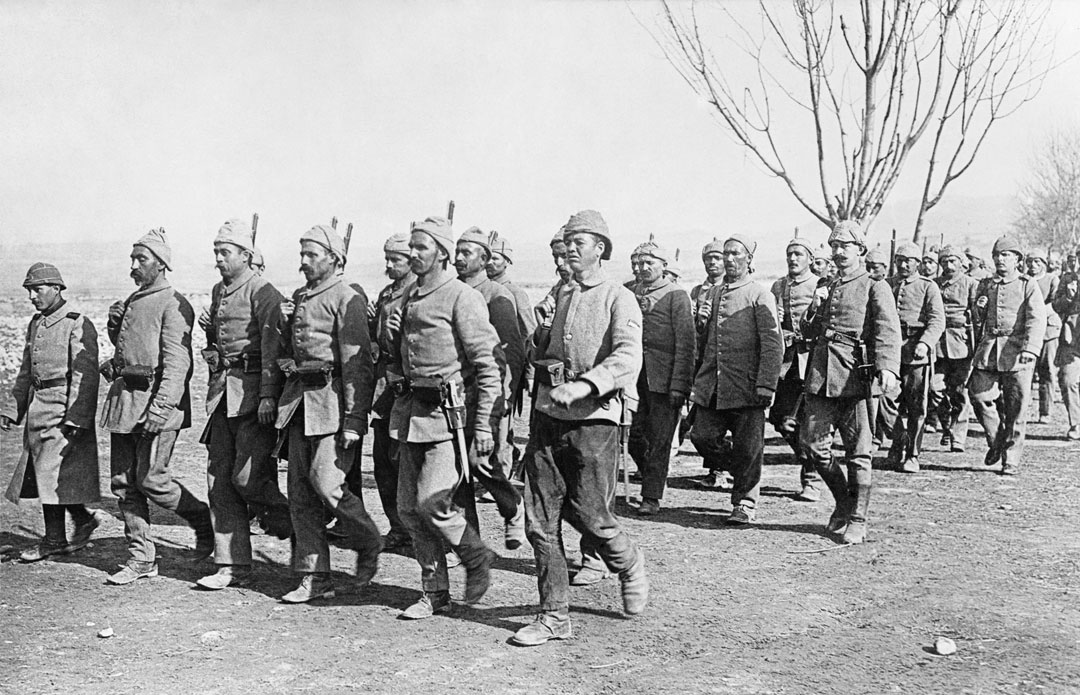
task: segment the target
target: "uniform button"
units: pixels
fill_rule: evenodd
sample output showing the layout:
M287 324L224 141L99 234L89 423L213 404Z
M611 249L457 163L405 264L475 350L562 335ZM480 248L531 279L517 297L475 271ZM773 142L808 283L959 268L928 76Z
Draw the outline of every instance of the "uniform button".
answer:
M572 334L568 333L565 335L565 339L569 341L570 340L572 340L573 336Z

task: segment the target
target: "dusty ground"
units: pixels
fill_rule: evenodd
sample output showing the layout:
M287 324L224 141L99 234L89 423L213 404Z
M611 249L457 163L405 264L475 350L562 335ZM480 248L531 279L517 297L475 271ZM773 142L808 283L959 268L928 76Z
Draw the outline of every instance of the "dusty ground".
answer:
M276 599L296 583L287 568L288 543L258 536L256 588L208 593L192 589L193 581L211 568L185 565L179 551L193 543L192 533L174 515L153 510L162 577L123 587L105 586L103 577L124 560L124 538L105 476L102 507L112 515L89 549L59 560L24 566L7 557L0 567L0 692L217 693L365 692L422 693L467 689L482 693L889 693L1080 693L1080 562L1078 445L1063 442L1064 412L1056 406L1053 425L1032 425L1022 476L1006 479L982 466L983 447L975 436L969 454L941 454L932 435L921 475L877 471L869 543L820 553L797 554L834 545L820 533L832 500L811 504L793 501L798 475L779 439L769 439L758 524L736 531L721 524L730 508L726 493L698 490L691 479L700 474L700 461L688 443L673 464L670 489L660 516L639 520L620 498L617 510L648 556L653 592L647 613L630 621L621 615L617 581L573 591L574 639L527 650L507 644L512 632L532 617L537 599L531 550L502 551L498 516L490 504L480 509L487 539L501 554L492 588L482 606L419 622L400 622L395 615L418 596L418 568L408 556L386 554L374 585L358 591L350 583L351 551L333 551L339 598L303 606L285 606ZM0 546L26 547L44 531L37 503L0 504ZM205 452L197 443L197 426L180 437L173 474L205 499ZM17 453L18 438L5 434L0 452L0 483L5 484ZM935 636L952 637L960 650L948 658L931 653ZM20 318L1 325L7 350L26 324ZM365 499L378 523L387 528L371 480ZM462 592L463 570L452 570L456 596ZM567 532L568 549L576 556L577 536ZM108 625L116 632L109 640L95 636Z

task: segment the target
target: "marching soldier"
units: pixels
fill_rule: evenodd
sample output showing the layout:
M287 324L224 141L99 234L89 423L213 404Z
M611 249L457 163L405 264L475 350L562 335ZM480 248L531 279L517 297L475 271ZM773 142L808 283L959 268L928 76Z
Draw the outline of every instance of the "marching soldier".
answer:
M250 266L254 273L259 276L262 276L265 271L265 262L263 254L257 247L253 247L253 252L251 258Z
M1069 254L1066 258L1066 262L1057 291L1053 299L1053 309L1060 317L1062 324L1059 336L1059 344L1055 363L1058 368L1058 379L1064 404L1068 415L1069 425L1066 435L1068 440L1080 440L1080 290L1080 279L1076 272L1076 254Z
M492 256L489 235L473 226L462 234L456 243L455 264L459 279L480 293L486 303L488 319L499 337L499 348L496 352L503 386L502 408L498 414L494 450L489 455L469 454L472 472L494 499L505 524L504 541L506 549L515 550L525 542L524 511L519 494L507 477L512 462L511 449L507 437L513 414L509 405L511 395L518 393L519 380L524 377L524 341L520 333L515 297L505 286L488 279L485 269ZM474 501L469 501L469 510L475 514ZM473 436L467 431L467 443L471 444Z
M623 530L611 509L620 446L621 428L628 424L629 399L636 400L635 383L641 364L641 313L630 291L605 277L602 261L612 258L611 235L600 213L588 209L571 216L564 229L575 284L561 289L553 314L544 314L532 344L538 390L530 456L526 459L527 534L536 558L541 612L535 621L517 631L511 641L526 647L571 636L567 568L561 540L561 523L565 517L598 552L610 571L618 573L621 583L624 612L631 616L642 612L647 604L649 587L643 554Z
M831 255L830 248L825 244L821 244L814 253L814 259L811 266L813 273L819 277L819 286L824 286L833 281L837 276L837 267Z
M887 278L890 263L887 253L879 247L875 247L867 252L865 256L865 266L872 280L883 280Z
M492 232L490 241L491 255L485 269L489 279L501 285L510 291L514 298L518 319L520 333L524 345L536 328L536 319L528 293L522 288L514 283L509 274L509 268L513 263L513 251L506 239L496 232Z
M641 501L638 515L649 516L659 511L668 475L672 442L683 405L690 392L693 370L695 332L689 295L663 273L673 258L666 248L651 243L640 246L634 268L637 279L635 296L643 315L643 365L638 378L637 388L640 400L629 434L628 451L642 473Z
M703 247L701 256L706 275L706 280L691 289L690 296L692 304L696 335L695 361L693 374L697 373L703 352L702 347L704 338L703 331L712 309L708 299L712 288L722 283L724 278L723 243L715 237ZM700 487L711 490L723 487L727 463L731 450L730 440L725 439L720 445L721 449L713 456L707 457L699 449L706 472L705 476L697 482ZM696 408L691 404L690 415L683 421L680 439L691 431L696 415Z
M171 288L165 273L171 269L171 250L163 229L152 230L135 242L131 254L131 276L139 288L123 302L116 302L109 309L108 334L115 347L114 357L102 364L102 374L112 382L106 399L102 427L111 433L111 486L125 523L129 558L120 571L108 577L109 584L127 585L141 578L157 576L156 549L150 537L149 500L185 519L197 533L193 560L209 557L215 545L209 507L172 478L168 466L179 431L190 426L191 416L189 384L193 369L191 342L194 313L186 297Z
M277 486L277 461L271 456L277 434L273 426L283 379L277 363L281 340L279 318L282 295L251 268L254 251L251 229L243 220L230 219L221 226L214 241L215 264L223 280L212 287L206 348L203 352L209 374L206 408L208 419L201 441L208 446L208 497L214 530L216 573L199 579L196 584L211 591L249 582L252 562L248 510L260 513L273 533L283 539L292 535L288 502Z
M1023 257L1019 243L1010 236L1002 236L994 243L993 252L996 275L979 281L974 308L974 321L979 339L975 351L969 389L975 413L983 427L989 447L984 463L989 466L1002 462L1002 475L1016 475L1022 457L1033 370L1041 348L1046 327L1046 308L1038 283L1019 272Z
M1027 274L1037 282L1047 305L1047 324L1042 347L1036 363L1034 376L1039 385L1039 410L1038 423L1045 423L1049 421L1057 384L1055 368L1062 322L1052 305L1053 300L1057 293L1060 279L1059 275L1048 272L1049 263L1045 252L1037 249L1030 252L1027 257Z
M936 278L939 272L939 268L938 255L940 250L936 245L932 245L923 249L922 258L918 268L919 274L932 280Z
M978 282L962 270L963 256L957 248L946 245L939 253L940 276L936 278L941 294L946 324L937 351L936 371L942 375L944 388L939 405L939 421L942 433L941 444L948 447L953 452L961 452L965 450L970 407L967 395L967 385L971 372L974 341L971 313L974 304Z
M301 270L307 281L282 307L283 329L280 365L286 377L275 424L288 448L288 497L294 533L292 569L302 577L298 587L281 598L285 603L299 603L334 596L324 510L332 512L347 547L357 550L356 577L361 586L369 584L377 572L381 542L378 529L366 511L362 498L349 490L346 477L359 460L352 453L366 431L373 394L373 372L365 301L341 278L340 269L347 262L343 240L332 227L318 224L300 237Z
M19 371L9 397L0 415L0 429L7 431L14 425L25 422L23 450L5 496L17 505L20 498L39 498L45 523L45 538L35 547L21 552L22 562L36 562L51 556L71 553L85 547L100 522L96 511L87 510L85 505L99 500L98 457L95 423L99 379L97 333L91 321L69 307L61 293L67 288L57 268L49 263L34 263L22 284L37 312L31 319ZM76 525L70 543L67 538L65 511Z
M417 279L402 308L387 321L397 347L387 379L397 390L390 421L390 436L398 441L399 472L398 511L412 537L416 560L420 566L423 595L400 615L405 619L423 619L452 608L444 543L454 551L466 568L465 604L480 602L490 585L490 569L494 553L483 543L475 522L455 500L457 491L470 477L469 450L478 458L490 456L496 447L494 438L504 405L498 353L499 337L491 322L483 296L459 280L449 265L456 248L449 221L438 216L413 225L410 240L410 267Z
M987 269L983 260L979 254L973 247L969 246L964 249L964 253L968 263L967 274L977 280L981 280L992 276L993 274Z
M773 294L750 279L756 243L740 234L726 238L723 246L724 280L708 292L711 309L702 332L701 357L691 396L697 412L691 441L709 462L722 455L721 443L728 432L733 436L729 463L734 480L731 498L733 509L725 523L746 526L754 521L763 463L765 410L770 404L779 380L784 351L775 301Z
M391 281L379 294L375 303L369 306L370 333L374 341L373 349L376 353L375 372L376 385L371 424L373 431L372 457L374 464L374 475L383 510L390 524L390 530L383 537L384 551L412 545L411 537L397 509L398 471L398 442L390 437L389 428L390 416L394 401L394 390L387 385L387 369L394 360L394 345L387 325L390 318L403 306L405 299L414 286L416 279L409 267L409 233L399 233L388 238L384 244L385 272Z
M891 424L892 442L887 462L894 467L899 466L903 472L914 473L920 470L919 457L928 407L929 389L935 348L945 328L945 318L939 287L929 277L919 274L920 254L917 244L909 242L900 245L895 252L897 274L887 280L893 294L900 320L901 338L900 392L896 399L896 410Z
M786 246L787 274L774 282L771 289L777 306L784 345L784 352L780 378L774 402L769 412L769 421L791 447L799 464L801 489L795 499L811 502L819 501L821 480L812 461L804 453L799 443L799 423L808 346L800 332L802 318L813 299L818 279L810 269L814 251L806 239L795 237Z
M814 300L803 319L803 335L814 341L805 384L805 418L803 422L802 443L817 465L819 473L834 496L836 506L826 527L827 532L841 534L844 542L850 544L861 543L865 539L872 482L871 463L872 434L869 405L873 392L894 391L900 368L900 322L889 286L883 281L872 280L864 267L865 242L860 225L852 220L837 222L828 240L839 275L827 288L819 288ZM847 464L846 472L832 457L832 439L837 428L843 442Z

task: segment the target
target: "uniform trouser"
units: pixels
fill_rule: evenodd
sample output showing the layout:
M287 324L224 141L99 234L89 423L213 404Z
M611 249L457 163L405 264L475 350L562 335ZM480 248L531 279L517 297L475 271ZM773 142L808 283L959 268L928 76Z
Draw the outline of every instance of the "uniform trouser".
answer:
M871 418L873 438L881 439L886 438L891 439L894 434L893 428L899 413L896 393L882 393L872 399L874 404L870 412L875 417Z
M444 544L448 545L456 552L467 567L487 552L475 524L471 522L464 507L454 501L463 479L458 466L453 441L424 443L398 442L399 481L397 503L400 517L412 538L415 557L421 569L422 588L426 593L450 591Z
M900 368L900 392L895 400L896 410L895 417L891 423L891 442L890 456L895 457L912 457L917 458L920 454L929 395L929 385L932 372L929 364L916 365L903 363Z
M381 552L380 532L366 510L362 498L352 493L346 483L346 477L354 462L353 452L344 450L337 442L337 434L305 436L303 411L294 415L288 427L288 495L295 540L292 562L293 570L301 574L330 572L330 552L326 532L325 510L329 510L337 520L337 526L345 538L344 545L356 550L362 558Z
M70 514L74 523L80 525L91 522L91 514L83 504L56 505L52 504L42 504L42 508L45 527L45 542L54 545L67 545L65 511Z
M1057 362L1059 366L1058 377L1063 401L1066 407L1070 427L1080 427L1080 348L1066 347L1058 351Z
M1046 417L1050 415L1054 397L1054 391L1058 388L1054 366L1058 350L1058 338L1054 337L1044 341L1043 346L1036 361L1035 376L1039 384L1039 417Z
M809 455L825 478L826 471L832 468L832 446L834 431L839 430L846 457L846 469L838 472L846 478L847 490L835 490L834 495L856 497L860 488L868 491L872 483L872 461L873 435L870 416L870 398L860 397L826 397L807 394L805 398L805 416L802 433L802 441Z
M1020 463L1023 452L1027 420L1027 410L1030 402L1033 371L1031 365L1012 372L1001 372L978 369L973 370L969 383L969 392L975 413L984 430L989 447L1000 453L1003 462L1013 467ZM1000 395L1001 408L999 413L998 399Z
M655 393L646 391L639 391L641 396L637 411L634 415L627 444L629 453L642 474L642 498L662 499L666 485L670 464L671 445L679 420L680 408L675 407L668 393Z
M277 436L274 428L260 424L255 412L236 417L226 417L223 403L211 415L208 446L208 497L215 538L215 563L222 565L250 565L252 561L250 537L249 506L285 514L289 513L288 501L278 488L276 463L271 454Z
M720 410L699 406L691 438L695 446L704 457L706 467L710 467L710 461L727 454L733 481L731 501L733 506L741 505L754 510L759 493L763 462L765 412L763 407L749 407ZM722 447L723 439L729 431L732 436L732 447L729 454Z
M965 447L968 430L968 420L970 405L967 393L967 387L971 372L972 359L969 357L956 359L942 358L937 361L936 368L943 378L944 388L938 409L939 419L943 433L948 435L952 442L961 447Z
M178 431L165 431L153 437L145 437L140 433L112 433L111 438L111 490L118 498L118 506L124 520L130 560L154 563L156 556L155 546L150 537L149 501L177 514L193 527L199 540L208 540L213 536L209 508L171 477L168 467Z
M812 462L803 450L800 441L801 422L803 415L799 399L803 392L804 382L799 371L799 361L793 360L779 381L773 403L769 410L768 420L793 450L800 468L800 481L803 487L817 488L820 484L821 480ZM794 421L794 428L784 424Z
M384 513L390 525L389 534L395 536L405 536L409 533L398 513L397 502L399 470L398 461L398 443L389 436L389 418L372 419L371 426L373 434L372 454L374 465L374 477Z
M522 496L508 478L512 461L512 452L505 440L505 433L509 427L510 419L507 415L500 420L498 432L493 433L494 441L494 448L490 455L482 457L476 453L473 432L471 428L465 431L469 455L470 469L474 480L478 481L493 497L500 515L506 522L516 517ZM473 504L465 506L466 511L472 509L471 514L475 516L475 499ZM471 495L472 489L467 491Z
M940 428L941 425L939 412L944 395L944 377L938 372L937 363L935 363L935 369L929 380L927 408L926 425Z
M526 534L533 548L537 566L540 609L545 612L566 611L569 605L569 583L560 525L563 518L582 534L583 544L595 549L610 571L621 572L630 568L637 557L636 545L622 529L609 504L614 494L618 466L619 434L617 424L597 420L564 421L537 412L534 418L534 430L530 436L536 441L526 462Z

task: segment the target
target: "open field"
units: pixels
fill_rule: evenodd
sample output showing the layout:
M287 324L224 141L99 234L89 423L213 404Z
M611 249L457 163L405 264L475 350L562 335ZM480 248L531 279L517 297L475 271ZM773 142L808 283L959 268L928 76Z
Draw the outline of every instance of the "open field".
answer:
M107 439L101 432L103 508L111 514L91 547L75 555L27 566L6 559L0 567L0 692L191 693L430 693L464 689L479 693L1049 693L1080 692L1080 445L1063 441L1064 413L1059 404L1052 424L1029 427L1028 457L1018 478L1003 478L982 466L983 446L975 435L966 454L943 453L929 434L922 474L877 471L867 544L814 553L835 546L821 534L832 500L809 504L792 500L799 478L787 450L769 428L759 523L739 531L722 525L730 506L726 493L697 489L700 461L688 442L674 462L668 495L658 516L640 520L620 497L617 510L647 555L654 593L644 616L623 618L616 580L573 591L574 639L531 649L514 648L506 639L533 615L537 598L531 549L501 550L501 523L492 505L480 507L485 536L500 553L492 588L481 606L414 623L398 621L395 615L418 596L419 569L407 555L386 554L374 585L359 591L350 584L351 551L333 551L337 599L292 607L276 600L296 582L288 569L288 542L258 536L256 587L205 593L191 587L211 567L186 565L178 551L193 544L193 534L178 518L153 509L162 576L125 587L105 586L104 579L124 558L123 529L107 485ZM205 499L205 452L198 443L205 367L197 362L195 427L181 435L173 461L174 475ZM38 504L0 502L0 545L23 549L44 532ZM0 319L3 388L10 386L12 345L20 345L27 315L23 306ZM18 454L19 437L5 432L0 443L0 484L5 484ZM931 653L935 636L954 638L959 652L946 658ZM387 528L370 475L365 499L381 528ZM102 331L106 303L85 308ZM455 596L463 592L463 569L451 570ZM567 530L567 549L576 557L577 535ZM108 625L116 632L110 640L95 636Z

